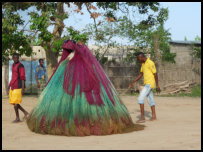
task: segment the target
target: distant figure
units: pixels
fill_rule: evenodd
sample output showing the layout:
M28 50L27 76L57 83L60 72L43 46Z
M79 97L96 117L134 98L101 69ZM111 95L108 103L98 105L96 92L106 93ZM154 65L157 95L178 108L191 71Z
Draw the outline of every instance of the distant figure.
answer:
M144 109L144 101L145 97L147 97L149 105L151 106L152 114L152 118L149 120L156 120L155 105L152 89L156 87L157 94L158 93L160 93L160 88L158 84L158 76L156 72L156 68L154 62L150 60L151 59L145 57L144 53L140 52L136 55L139 62L142 63L142 64L139 76L128 86L131 87L136 83L134 82L138 81L144 74L144 87L140 93L139 97L138 98L138 103L140 104L141 114L141 119L137 121L137 123L141 123L145 122Z
M36 67L35 76L37 84L38 92L37 90L39 96L44 89L46 85L47 80L45 79L47 79L46 74L47 76L46 72L46 68L44 66L44 61L43 59L39 59L39 65Z
M24 94L25 84L25 79L26 81L25 74L25 69L22 63L19 62L19 54L15 53L14 52L12 58L14 62L12 65L12 78L9 84L8 90L9 94L9 103L13 105L14 105L14 109L16 114L16 120L12 121L15 122L13 123L20 122L19 113L18 109L20 109L24 114L25 115L23 119L26 119L28 115L28 112L24 110L25 109L21 107L23 106L20 106L22 99L22 95ZM11 91L10 89L11 87Z

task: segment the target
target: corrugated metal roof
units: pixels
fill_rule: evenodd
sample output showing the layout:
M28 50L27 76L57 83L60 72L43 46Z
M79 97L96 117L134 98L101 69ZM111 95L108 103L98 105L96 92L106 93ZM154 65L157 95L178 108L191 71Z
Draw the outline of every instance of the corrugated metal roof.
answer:
M171 40L173 41L169 41L169 43L173 43L184 44L197 44L201 45L201 41L179 41Z

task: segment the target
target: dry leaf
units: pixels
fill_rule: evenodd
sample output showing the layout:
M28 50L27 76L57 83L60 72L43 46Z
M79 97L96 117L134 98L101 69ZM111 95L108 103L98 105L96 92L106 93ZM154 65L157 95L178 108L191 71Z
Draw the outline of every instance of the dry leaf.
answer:
M87 8L90 10L91 9L97 10L97 8L95 6L91 5Z
M110 17L106 19L108 20L106 21L110 22L114 22L116 20L114 18Z
M101 16L101 13L99 13L93 12L95 13L91 13L91 17L95 19L99 17L97 16Z

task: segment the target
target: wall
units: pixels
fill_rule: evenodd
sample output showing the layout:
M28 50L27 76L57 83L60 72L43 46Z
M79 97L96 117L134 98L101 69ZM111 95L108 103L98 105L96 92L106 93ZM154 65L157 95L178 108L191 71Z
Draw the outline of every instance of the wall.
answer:
M113 63L111 62L104 65L103 66L104 70L108 76L110 80L111 80L115 87L120 93L124 91L125 92L129 85L139 74L140 69L140 65L131 65L127 64ZM142 79L135 84L135 89L138 90L140 85L142 85L143 81L143 79Z
M196 82L197 84L201 84L201 60L192 58L192 56L190 55L192 51L192 49L190 45L182 44L176 44L172 43L170 46L170 50L172 53L176 53L176 55L175 59L176 63L175 64L169 63L162 63L160 66L159 73L160 85L162 86L173 83L185 81Z
M194 82L197 84L201 84L201 60L192 58L191 54L192 50L191 46L188 44L181 44L171 43L170 45L170 49L172 53L176 53L176 55L175 59L176 63L175 64L171 63L163 63L165 62L159 63L158 75L160 88L163 90L163 87L169 84L186 81ZM111 65L107 65L103 66L107 74L115 86L116 89L120 92L125 91L130 83L138 76L140 68L140 65L128 66L130 65L123 65L109 64ZM141 80L136 83L135 88L137 90L139 89L139 85L143 85L143 80Z
M167 85L172 83L181 82L187 80L192 82L196 82L197 84L201 84L201 60L195 59L192 58L190 54L192 50L190 46L191 45L181 44L172 43L171 42L170 47L172 53L176 53L175 64L169 63L160 63L159 66L159 74L158 72L159 79L159 83L162 90L165 85ZM126 90L131 82L138 76L140 69L140 65L134 65L109 62L108 64L104 65L102 65L106 74L107 74L117 90L120 92L122 92ZM34 61L35 59L36 63L39 58L44 58L45 60L45 53L43 49L43 48L37 46L33 48L35 53L37 53L38 54L31 56L33 57L22 57L21 60ZM5 89L6 87L6 81L3 81L3 80L8 79L8 67L2 66L2 94L4 96L6 93ZM143 79L136 83L135 88L137 91L139 88L139 86L143 84ZM41 50L40 52L37 50Z

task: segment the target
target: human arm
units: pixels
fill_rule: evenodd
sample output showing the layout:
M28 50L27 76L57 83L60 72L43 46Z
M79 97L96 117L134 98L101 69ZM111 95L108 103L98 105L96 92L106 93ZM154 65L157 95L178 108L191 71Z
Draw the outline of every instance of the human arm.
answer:
M26 81L25 74L25 69L23 65L21 65L21 67L19 69L20 78L22 85L22 96L24 94L25 84L25 79Z
M157 93L160 93L161 92L158 82L158 76L155 64L154 63L153 61L150 67L151 70L154 75L155 80L156 84L156 89Z
M38 80L37 73L35 73L35 77L37 85L38 89L39 88L39 84Z
M24 94L25 84L25 80L22 80L22 96Z
M136 79L131 83L130 82L129 88L133 87L136 81L138 81L141 77L142 79L143 73L144 72L140 72L140 73Z
M161 92L158 82L158 77L157 73L154 74L156 85L156 89L157 93L160 93Z

